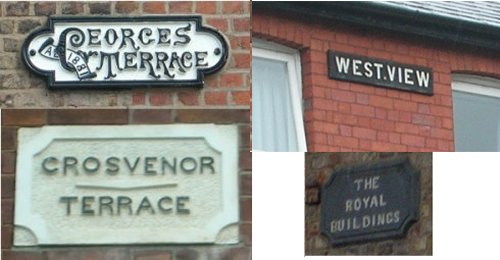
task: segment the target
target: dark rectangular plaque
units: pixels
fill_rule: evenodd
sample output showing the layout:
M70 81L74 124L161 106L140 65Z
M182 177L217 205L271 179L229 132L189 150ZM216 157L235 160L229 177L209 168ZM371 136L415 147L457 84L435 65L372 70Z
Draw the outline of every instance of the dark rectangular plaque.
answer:
M344 53L330 50L328 53L328 72L329 78L353 82L363 83L387 88L396 89L429 95L433 95L433 78L432 69L430 68L404 64L367 57Z
M333 245L377 239L399 237L403 236L412 223L418 219L419 201L419 172L413 168L407 158L398 158L398 159L341 169L333 172L329 179L323 187L321 193L321 232L328 237Z

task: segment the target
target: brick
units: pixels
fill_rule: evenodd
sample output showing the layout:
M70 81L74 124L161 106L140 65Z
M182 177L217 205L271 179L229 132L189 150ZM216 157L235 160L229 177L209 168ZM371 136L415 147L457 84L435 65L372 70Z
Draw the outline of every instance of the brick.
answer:
M226 105L227 103L227 92L223 91L221 92L205 92L204 96L205 104L208 105Z
M253 145L252 144L250 140L250 135L252 131L252 127L246 125L242 125L238 127L240 135L240 140L239 144L240 148L249 148Z
M18 39L6 38L4 38L4 51L9 52L14 52L18 53L20 51L22 42Z
M401 137L401 143L403 144L415 146L420 147L424 147L425 145L425 138L420 136L406 134L402 134Z
M0 34L12 34L14 30L14 22L12 21L5 20L1 20L0 23Z
M252 220L252 199L250 198L242 198L244 199L240 199L240 221L247 222L251 222Z
M62 2L61 5L62 14L82 14L84 11L84 4L80 2Z
M173 103L173 99L171 93L167 91L163 91L159 90L158 91L150 92L149 99L150 104L153 106L172 105Z
M241 224L240 225L240 241L242 241L245 246L251 246L252 244L252 224L248 223L243 223Z
M164 14L166 10L165 6L165 2L161 1L156 1L154 2L144 2L143 5L143 11L144 13L153 14Z
M406 146L406 145L397 144L393 144L385 142L373 141L372 143L372 147L371 151L375 151L384 152L384 151L389 152L404 152L408 150Z
M251 63L252 59L250 54L249 53L247 54L233 54L234 62L234 67L237 68L244 68L248 69L251 67Z
M127 110L123 109L48 109L47 120L48 124L55 125L76 125L99 124L110 124L114 125L121 124L128 124L128 115Z
M46 120L46 110L42 109L2 109L2 125L7 126L39 126L45 124Z
M353 115L356 115L370 117L374 117L375 115L375 109L372 107L363 105L353 104L351 106L351 111Z
M233 103L239 105L251 105L251 95L250 91L233 91L232 93Z
M19 21L17 31L20 34L25 34L33 30L41 25L40 21L28 19L29 20L23 20Z
M1 152L1 164L2 174L10 173L14 173L15 172L16 154L15 152Z
M13 127L2 127L1 132L1 147L2 151L7 150L15 150L16 148L17 132L17 128Z
M250 110L246 109L177 109L176 112L175 122L184 123L214 123L218 124L231 123L250 123Z
M173 259L173 253L169 251L148 252L147 252L148 251L144 252L136 253L134 258L132 259L137 260L168 260Z
M223 32L227 32L228 30L228 22L226 19L218 18L207 18L206 20L208 25L210 25Z
M358 148L359 146L359 141L357 138L340 136L336 136L333 140L333 145L343 148Z
M146 95L146 93L142 91L138 91L140 92L133 92L132 95L132 105L145 105Z
M250 50L251 48L251 41L249 36L233 36L231 37L230 38L230 44L232 49L237 49Z
M1 178L1 195L2 199L9 198L14 198L15 188L15 180L14 176L10 175L2 175Z
M221 75L220 80L220 86L225 87L239 87L243 86L243 78L241 74L239 73L232 73L230 74L225 74Z
M43 251L19 251L19 249L18 249L14 251L6 250L2 250L2 257L3 259L14 260L42 260L44 259L43 255Z
M240 175L240 196L251 196L252 194L252 178L251 174L243 174L245 175Z
M116 12L122 14L127 14L132 13L138 9L137 3L132 1L118 1L117 3L116 1L115 8Z
M410 102L402 100L393 100L394 105L394 109L398 111L416 112L417 110L417 103L413 102Z
M111 12L111 4L109 3L104 3L100 2L96 3L95 2L93 3L89 3L88 5L90 14L110 14Z
M0 69L15 69L20 67L19 64L19 60L18 55L13 54L1 53L0 54ZM19 74L9 74L5 75L6 74L2 75L2 82L14 81L18 82L18 80ZM19 87L17 84L15 87ZM6 87L8 86L4 86L2 87ZM9 84L4 84L7 85Z
M35 15L39 16L42 15L54 15L56 12L56 3L54 2L43 2L39 3L35 3L34 8Z
M350 136L348 137L352 136L352 127L344 125L339 125L340 135L345 136Z
M195 260L199 259L199 255L198 251L191 249L182 249L176 252L176 260Z
M243 1L223 1L223 12L232 14L243 13Z
M192 7L192 2L188 1L175 1L169 3L170 11L170 13L174 14L185 13L191 13Z
M352 130L352 135L355 137L366 139L375 140L376 138L376 131L372 129L356 127L353 127Z
M240 170L251 170L252 168L252 156L249 150L244 150L246 151L240 151L239 154L239 166Z
M388 109L393 109L393 99L391 98L384 97L372 95L372 96L369 97L369 103L371 106L383 108Z
M178 98L180 102L184 105L193 105L191 106L197 105L199 104L199 100L200 94L199 90L194 90L192 91L181 91L177 93Z
M168 109L131 109L130 112L131 118L130 124L165 124L173 122L172 110Z
M305 203L314 205L320 203L319 189L317 188L307 188L305 194L306 192L305 199Z
M12 247L13 230L12 225L2 225L1 232L1 248L3 249L7 249ZM5 250L2 250L2 256L4 251ZM14 258L10 258L11 259L16 259ZM6 258L6 259L10 259L8 258Z
M250 30L250 18L236 18L234 19L233 20L233 31L238 32L249 32Z
M28 16L29 12L29 2L25 1L21 1L17 2L13 2L5 3L6 16Z
M67 259L90 260L103 260L107 259L120 260L130 259L130 254L129 249L125 248L117 248L109 247L107 248L95 248L91 250L87 250L80 248L69 248L65 250L55 250L46 252L47 260L60 260Z
M217 9L216 6L217 2L215 1L197 1L196 4L196 11L197 13L206 14L215 14Z
M2 199L1 204L1 209L2 225L7 224L12 224L13 222L13 217L14 203L12 199Z
M245 260L250 259L250 248L242 247L238 247L234 248L230 248L223 251L219 257L219 259L224 260Z
M433 116L417 114L413 114L412 117L412 122L413 124L422 125L432 126L435 124L435 120Z
M333 101L334 100L352 103L355 102L356 96L356 94L350 91L338 90L335 89L331 91Z

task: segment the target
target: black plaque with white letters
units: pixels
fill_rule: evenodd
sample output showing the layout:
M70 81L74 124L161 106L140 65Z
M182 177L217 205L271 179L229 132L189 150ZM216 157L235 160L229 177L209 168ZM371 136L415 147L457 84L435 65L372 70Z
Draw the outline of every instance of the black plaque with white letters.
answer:
M418 219L419 205L419 171L412 167L408 159L405 157L377 163L340 169L332 173L330 178L323 187L321 193L321 222L320 229L322 233L328 237L333 245L387 238L399 237L403 236L411 225Z
M378 59L339 52L330 50L328 53L328 75L330 79L336 79L346 81L362 83L388 88L414 92L427 95L433 95L433 76L431 68L424 67L399 63Z

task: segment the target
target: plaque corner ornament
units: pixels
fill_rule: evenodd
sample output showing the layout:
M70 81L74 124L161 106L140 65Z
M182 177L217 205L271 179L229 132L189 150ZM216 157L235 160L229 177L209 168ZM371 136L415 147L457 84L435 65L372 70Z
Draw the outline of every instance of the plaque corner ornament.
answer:
M31 32L23 43L21 50L21 59L28 69L37 75L45 78L49 89L120 89L138 87L203 87L205 75L212 74L222 69L227 62L229 49L226 38L217 30L203 26L201 15L167 15L165 16L116 17L101 17L83 16L79 17L49 16L46 26Z

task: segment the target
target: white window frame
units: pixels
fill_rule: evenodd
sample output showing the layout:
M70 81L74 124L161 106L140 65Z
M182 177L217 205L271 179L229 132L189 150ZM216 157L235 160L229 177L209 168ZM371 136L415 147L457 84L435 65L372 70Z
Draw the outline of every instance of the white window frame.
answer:
M489 97L500 98L500 79L475 75L463 74L453 74L452 77L452 92L456 91L473 94L485 96ZM498 142L497 150L500 150L500 142ZM500 140L500 133L498 133L497 140ZM498 128L500 128L500 120L498 124ZM455 115L453 115L453 120L455 119Z
M452 75L452 91L457 91L486 96L500 98L500 80L493 78L474 75L461 74Z
M252 38L252 56L262 58L280 61L286 63L289 77L292 112L296 133L298 150L301 152L307 152L307 148L304 127L302 97L302 84L300 55L299 51L294 49L260 39Z

